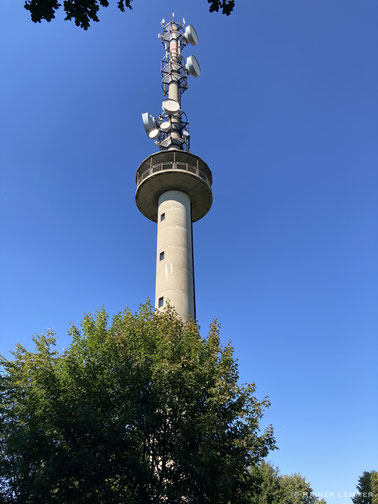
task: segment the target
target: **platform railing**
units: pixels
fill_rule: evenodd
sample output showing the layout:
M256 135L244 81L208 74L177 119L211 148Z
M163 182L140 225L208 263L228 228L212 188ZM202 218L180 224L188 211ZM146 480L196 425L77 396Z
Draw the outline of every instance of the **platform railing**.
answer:
M140 183L148 177L158 172L165 170L179 171L192 173L199 177L211 188L211 183L209 179L205 173L197 167L187 163L179 162L165 162L147 167L145 167L142 172L141 169L138 170L136 180L138 187Z

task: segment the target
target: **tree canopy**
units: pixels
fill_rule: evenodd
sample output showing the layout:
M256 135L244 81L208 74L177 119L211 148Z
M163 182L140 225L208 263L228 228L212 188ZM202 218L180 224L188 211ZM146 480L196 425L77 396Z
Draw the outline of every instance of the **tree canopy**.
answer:
M154 312L150 304L145 304L136 315L126 309L110 321L104 309L93 315L85 315L80 327L72 325L70 332L72 342L68 348L58 353L55 336L52 332L34 338L35 347L32 352L18 344L11 359L1 358L0 393L0 501L5 504L75 503L88 504L192 503L245 504L250 502L246 490L250 488L253 476L248 469L259 463L275 446L272 426L260 432L259 421L269 404L268 399L256 400L254 384L241 386L238 382L238 368L230 345L220 345L218 324L212 323L207 337L201 338L197 324L189 322L184 324L170 307L163 313Z
M378 471L364 471L362 475L360 476L356 487L358 492L352 499L353 504L378 504Z
M66 15L65 20L73 20L76 25L86 30L89 28L91 22L99 22L98 13L101 7L109 7L109 0L64 0L63 9ZM24 6L30 13L33 22L40 22L43 20L50 21L55 18L56 12L62 7L62 3L57 0L26 0ZM221 11L223 14L230 15L234 8L235 4L235 0L207 0L209 5L209 12L217 12ZM120 11L124 12L128 9L132 9L132 4L133 0L118 0L117 5Z
M304 477L297 473L290 475L280 475L278 469L274 467L270 464L263 461L261 463L250 468L252 479L252 491L250 497L250 504L326 504L323 499L320 500L314 495L311 487Z

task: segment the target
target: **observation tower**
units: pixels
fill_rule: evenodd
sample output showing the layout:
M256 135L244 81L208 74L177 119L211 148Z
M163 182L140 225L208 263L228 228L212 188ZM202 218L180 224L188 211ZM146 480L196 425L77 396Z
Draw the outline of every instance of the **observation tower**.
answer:
M212 174L210 168L201 158L190 151L190 139L188 119L181 106L181 96L188 88L188 76L199 77L200 67L195 56L189 56L185 61L182 52L188 44L195 46L198 42L198 36L193 26L186 24L184 19L181 25L176 21L173 13L171 22L161 21L162 31L158 36L164 47L164 56L161 61L162 89L164 97L162 104L162 111L156 118L147 112L141 115L147 135L154 140L159 151L148 156L139 166L136 173L136 204L143 215L157 224L156 284L155 295L155 307L160 310L169 301L183 320L196 320L193 248L193 223L205 216L212 204Z

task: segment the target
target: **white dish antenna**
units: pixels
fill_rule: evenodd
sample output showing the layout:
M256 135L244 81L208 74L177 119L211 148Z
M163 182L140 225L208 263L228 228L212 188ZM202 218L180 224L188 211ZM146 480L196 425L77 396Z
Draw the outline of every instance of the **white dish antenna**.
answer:
M164 121L160 126L161 131L166 132L167 132L171 129L171 125L169 121Z
M151 138L150 133L157 128L157 125L156 120L151 114L147 113L143 113L142 115L142 119L145 130L147 135Z
M190 75L197 77L200 75L201 69L200 71L200 66L196 58L192 55L187 58L185 67Z
M159 129L157 128L155 128L151 130L148 134L149 138L153 139L157 138L159 134Z
M180 106L178 102L172 99L167 99L162 102L162 108L165 113L169 115L170 114L174 114L178 112L180 108Z
M185 29L184 35L183 35L186 41L192 45L194 46L198 44L198 39L199 41L196 31L192 25L188 25Z

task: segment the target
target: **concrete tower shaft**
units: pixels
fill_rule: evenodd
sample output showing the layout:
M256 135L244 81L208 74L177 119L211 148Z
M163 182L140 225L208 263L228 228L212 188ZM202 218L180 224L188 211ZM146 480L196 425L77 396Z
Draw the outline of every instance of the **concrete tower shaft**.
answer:
M189 316L193 321L196 316L195 311L194 288L193 254L191 208L190 199L186 193L178 190L170 190L165 192L159 197L158 206L157 251L156 274L155 304L157 308L163 307L167 300L173 305L180 316L186 320Z

